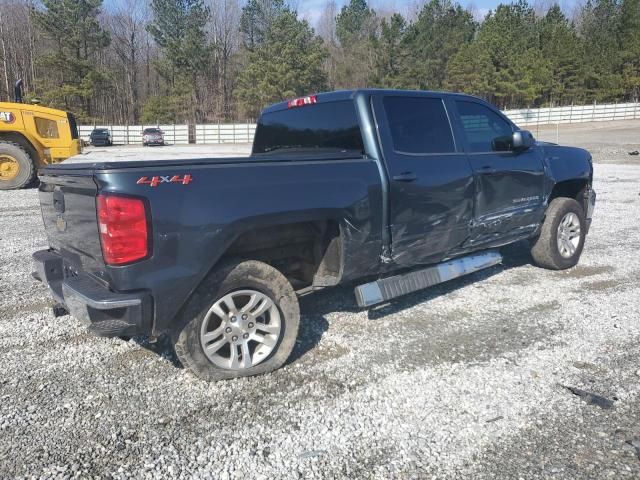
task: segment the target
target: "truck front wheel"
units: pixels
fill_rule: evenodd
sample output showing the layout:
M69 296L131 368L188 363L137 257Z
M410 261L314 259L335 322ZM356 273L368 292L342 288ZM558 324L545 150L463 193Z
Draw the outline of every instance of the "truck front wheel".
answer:
M18 144L11 142L0 142L0 190L7 190L24 188L33 182L35 175L35 165L29 154Z
M260 374L275 370L284 364L294 347L299 325L299 307L296 294L287 279L276 269L263 262L249 260L228 262L210 273L193 295L182 312L172 335L175 351L181 363L202 379L213 381Z
M570 198L560 197L552 200L548 207L545 220L541 228L539 237L534 241L531 252L535 264L541 267L556 270L571 268L577 264L583 249L586 232L585 215L583 209L577 201Z

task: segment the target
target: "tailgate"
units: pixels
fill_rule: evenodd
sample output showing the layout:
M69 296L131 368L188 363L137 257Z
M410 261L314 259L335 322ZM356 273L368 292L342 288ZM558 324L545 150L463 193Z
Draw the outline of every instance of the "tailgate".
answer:
M55 172L55 167L49 167L45 172L40 174L39 197L44 225L49 244L52 248L60 252L69 265L77 269L91 271L104 266L102 255L96 215L96 204L97 186L93 178L93 169L80 169L73 171L60 169L60 173Z

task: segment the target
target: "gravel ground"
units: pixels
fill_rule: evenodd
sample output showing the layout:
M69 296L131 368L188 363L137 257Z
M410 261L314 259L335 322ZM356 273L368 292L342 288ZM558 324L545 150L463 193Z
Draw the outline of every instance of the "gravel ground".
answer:
M640 165L596 164L597 203L594 222L579 267L558 273L534 268L521 245L505 248L505 264L368 310L357 309L350 288L335 289L302 298L302 335L289 365L270 375L211 384L203 383L180 367L166 343L149 344L143 337L128 341L93 337L71 316L55 318L50 314L48 291L30 278L30 253L46 246L35 190L0 193L0 477L118 478L187 477L223 479L244 478L515 478L640 478L640 262L639 251ZM578 396L565 387L577 388L606 398Z

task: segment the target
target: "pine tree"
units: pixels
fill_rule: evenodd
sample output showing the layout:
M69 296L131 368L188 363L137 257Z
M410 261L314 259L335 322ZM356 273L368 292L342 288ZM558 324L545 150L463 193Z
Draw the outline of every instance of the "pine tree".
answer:
M580 33L584 39L585 88L589 97L599 101L609 101L621 98L624 94L624 89L622 75L622 61L619 41L620 23L620 6L618 0L588 0L580 15Z
M235 94L245 114L255 118L265 105L286 99L326 89L326 76L322 65L328 54L321 38L317 36L307 22L299 20L294 12L284 11L272 24L266 32L263 44L249 53L247 66L239 73Z
M447 65L446 79L444 85L445 88L452 91L461 92L479 96L487 99L491 98L494 93L496 72L489 55L478 43L469 43L462 46L458 51L450 60Z
M550 76L550 84L545 94L545 100L552 106L558 104L569 104L584 101L585 94L584 89L584 71L583 60L584 56L583 43L578 37L573 26L556 3L539 22L540 51L544 57L549 60Z
M370 8L365 0L350 0L349 4L344 6L336 18L336 34L341 44L345 47L355 41L368 39L371 33L371 21L375 16L375 12Z
M638 101L640 94L640 0L622 0L621 11L620 36L621 51L622 73L625 90L633 101Z
M404 44L404 37L407 25L405 20L400 14L396 13L389 20L383 19L380 26L380 33L379 37L374 37L372 41L375 53L375 74L373 80L373 85L378 87L399 88L403 86L402 73L403 63L405 65L408 53Z
M109 45L110 39L98 21L103 0L43 0L43 10L33 10L34 19L37 25L56 48L40 56L39 63L48 74L42 76L38 85L38 90L42 95L44 102L50 106L73 110L81 120L91 120L92 112L92 99L97 91L109 88L106 75L96 67L96 54Z
M168 85L167 97L183 97L187 91L191 95L190 108L193 119L197 122L202 120L204 116L201 107L200 89L198 84L200 76L205 73L209 64L212 48L207 41L205 29L210 13L202 0L152 0L151 5L154 17L147 29L163 53L162 59L155 66ZM171 98L166 99L170 102Z
M405 48L412 52L404 66L404 84L408 87L426 89L439 89L443 88L446 75L447 63L458 51L462 47L472 41L476 27L475 23L470 13L458 4L454 4L449 0L432 0L423 7L418 16L417 21L408 28L405 40Z
M479 45L489 56L496 73L492 101L503 107L528 106L536 99L535 93L544 90L544 85L535 85L535 82L550 84L550 71L544 58L540 55L535 13L533 8L524 0L507 5L500 4L494 12L490 12L478 30L477 41Z
M334 88L357 88L368 87L375 83L376 56L374 40L377 34L379 21L374 11L370 8L365 0L351 0L347 5L343 6L336 18L336 35L339 41L340 47L337 51L336 68L336 74L337 84Z
M262 45L265 40L266 33L274 21L281 15L289 10L284 0L249 0L242 9L240 21L240 31L243 37L243 43L245 48L250 51Z

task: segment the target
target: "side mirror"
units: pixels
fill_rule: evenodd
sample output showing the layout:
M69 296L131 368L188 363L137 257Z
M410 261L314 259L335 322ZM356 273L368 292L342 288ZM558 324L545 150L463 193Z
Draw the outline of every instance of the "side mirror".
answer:
M530 148L535 144L535 140L531 132L524 130L518 130L513 132L511 142L513 151L522 151L526 150Z

